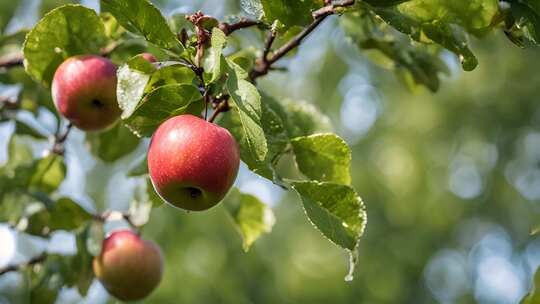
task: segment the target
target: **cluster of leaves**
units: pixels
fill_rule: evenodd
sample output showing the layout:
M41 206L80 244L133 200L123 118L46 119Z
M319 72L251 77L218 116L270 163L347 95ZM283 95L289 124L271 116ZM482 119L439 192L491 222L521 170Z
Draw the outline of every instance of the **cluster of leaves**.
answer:
M493 0L456 1L424 0L309 1L271 0L249 1L250 10L255 6L257 18L253 23L259 31L271 33L268 49L261 51L230 48L232 38L227 26L208 16L200 23L187 22L184 15L175 15L168 21L148 0L101 0L101 14L79 5L66 5L48 12L26 37L23 48L26 74L19 67L0 74L0 82L24 85L15 108L37 113L39 106L54 111L47 91L57 66L68 57L81 54L105 54L118 64L118 101L122 111L121 122L103 133L87 134L86 140L91 152L104 162L113 162L134 151L164 120L179 114L206 114L209 107L231 110L218 116L216 122L231 131L240 146L242 161L254 172L280 186L298 192L308 219L329 240L350 252L354 266L356 251L367 220L364 204L351 185L350 167L351 151L345 142L333 132L328 118L309 103L280 101L257 89L252 72L273 53L270 47L274 42L275 53L290 51L328 15L343 13L340 24L347 35L364 51L378 53L377 61L392 69L410 86L423 85L435 92L440 86L440 74L448 71L440 52L445 49L457 55L464 70L473 70L479 63L469 45L469 35L481 37L496 29L502 29L510 40L522 47L540 42L540 7L532 0L499 1ZM52 299L61 285L76 286L84 295L93 277L89 263L90 257L97 254L103 233L103 217L91 214L69 198L57 197L57 191L66 174L63 156L55 153L36 159L24 141L31 137L35 141L45 141L49 137L15 117L9 103L3 102L0 108L3 120L16 120L16 128L9 144L9 159L0 174L0 220L26 233L45 237L55 230L73 231L77 236L77 255L64 259L54 256L48 258L41 274L35 274L35 289L49 288ZM262 234L270 231L274 222L272 211L255 197L233 189L223 203L242 237L245 251ZM136 226L145 225L152 206L162 204L148 181L145 158L126 174L145 181L128 214ZM153 65L137 54L149 48L161 61ZM20 36L0 37L0 43L20 43ZM53 279L52 274L62 274L61 278ZM6 23L0 15L0 26Z

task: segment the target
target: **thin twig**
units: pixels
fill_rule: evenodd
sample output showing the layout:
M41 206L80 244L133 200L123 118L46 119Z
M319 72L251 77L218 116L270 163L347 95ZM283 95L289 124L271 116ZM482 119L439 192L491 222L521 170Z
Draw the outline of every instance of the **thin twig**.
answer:
M52 149L51 148L52 153L54 153L58 155L63 155L65 151L65 147L64 145L66 140L72 129L73 125L70 121L66 127L66 131L62 134L61 135L59 131L56 132L55 138Z
M227 23L223 23L219 24L219 29L223 31L226 35L229 35L236 31L241 29L260 25L261 23L260 21L247 19L241 19L241 20L235 23L231 23L231 24Z
M46 253L44 253L40 255L29 260L28 262L20 264L9 265L1 269L0 270L0 275L2 275L9 272L18 271L22 269L23 268L36 264L41 263L45 261L47 257Z
M12 55L6 56L0 58L0 68L4 68L6 69L23 65L23 61L24 59L21 53L16 55Z
M287 43L274 52L270 57L267 57L268 53L266 47L262 57L258 59L254 68L250 73L250 78L253 82L259 77L267 74L272 68L272 64L279 60L291 51L298 47L306 37L314 31L327 17L336 13L338 8L342 8L354 5L355 0L347 0L336 3L331 3L313 13L314 21L301 32Z
M221 102L217 104L212 115L208 121L213 123L220 113L228 111L230 108L228 101L229 97L230 96L226 95L220 98Z

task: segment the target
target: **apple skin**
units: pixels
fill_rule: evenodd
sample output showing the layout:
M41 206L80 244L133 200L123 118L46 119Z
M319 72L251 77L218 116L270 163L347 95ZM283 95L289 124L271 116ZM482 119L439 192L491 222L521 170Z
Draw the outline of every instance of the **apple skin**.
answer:
M235 181L238 172L240 159L238 145L228 130L193 115L180 115L171 118L164 122L154 133L150 144L148 155L148 165L150 177L156 191L170 205L190 211L201 211L206 210L218 204L225 196Z
M117 78L116 73L117 67L108 59L103 57L92 55L82 55L68 58L58 67L55 73L52 84L52 97L57 110L77 127L82 130L89 131L94 131L104 129L111 125L119 118L121 111L118 105L116 95Z
M153 54L145 52L146 53L141 53L141 56L146 60L151 63L153 63L157 62L157 60L155 56Z
M138 235L131 231L127 230L119 230L110 234L103 242L101 254L93 259L93 268L95 275L109 293L120 300L125 301L130 301L139 300L149 295L158 285L162 277L163 267L163 260L161 252L158 246L153 242L141 239Z

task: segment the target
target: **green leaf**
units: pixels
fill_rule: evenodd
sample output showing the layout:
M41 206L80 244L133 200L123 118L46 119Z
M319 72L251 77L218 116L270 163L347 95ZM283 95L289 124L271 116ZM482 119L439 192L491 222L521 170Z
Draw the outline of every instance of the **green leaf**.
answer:
M28 34L25 42L23 46L23 50L25 61L25 67L28 74L48 86L51 82L54 74L58 66L67 58L75 55L86 54L97 54L104 45L106 40L103 24L95 11L79 5L67 5L53 10L44 16L32 30Z
M125 120L126 126L138 136L150 136L157 127L164 121L170 117L187 113L199 115L205 105L201 102L202 96L197 87L186 84L173 84L160 87L147 94L131 116Z
M412 0L401 4L396 8L403 14L409 17L424 23L435 23L456 24L462 26L470 32L478 34L490 26L492 20L499 10L499 5L498 0L455 0L451 1L439 0Z
M261 103L261 97L256 87L246 80L242 78L241 71L232 68L234 64L229 62L229 77L226 83L226 88L231 98L232 110L238 113L243 135L242 140L239 142L241 155L242 159L251 159L257 162L261 162L265 160L268 150L267 144L264 131L261 125L261 116L262 112Z
M272 24L276 19L286 26L292 26L294 25L305 26L313 21L312 12L322 6L324 2L321 0L261 0L265 17Z
M174 63L166 63L153 73L146 87L145 91L148 92L157 88L161 86L172 84L187 84L198 85L198 81L195 74L193 70L181 64L173 62Z
M43 135L42 133L38 131L32 126L22 121L16 119L15 124L15 133L19 135L27 135L32 137L35 139L47 139L47 136Z
M355 250L364 231L367 218L365 207L361 199L354 190L350 186L324 182L306 181L308 182L292 182L293 187L301 197L306 214L315 227L326 237L335 244L343 248L351 250Z
M152 73L156 71L155 67L140 55L132 58L118 69L117 75L118 79L117 91L118 103L123 112L121 116L123 120L132 115L140 101L144 95L146 86L150 79Z
M536 304L540 303L540 268L538 268L535 273L533 280L533 281L532 287L529 293L521 300L520 304Z
M540 4L538 4L533 1L523 1L526 3L512 2L510 8L514 24L508 29L505 32L509 38L519 46L522 47L526 46L526 41L530 44L540 45Z
M281 155L289 143L289 138L282 120L280 116L274 111L272 98L263 95L264 100L261 104L262 110L261 123L267 143L268 151L264 160L259 160L253 157L249 151L241 151L247 148L245 133L240 118L240 114L235 111L230 112L223 116L219 123L230 131L240 145L242 158L250 170L272 181L276 179L275 172L275 166Z
M351 160L351 153L350 149L343 139L334 134L326 133L328 134L319 134L303 137L298 137L291 140L299 169L307 177L314 180L338 183L343 184L350 184L351 180L349 169Z
M290 102L285 105L286 114L280 114L286 126L288 134L291 138L301 136L307 136L316 133L332 131L332 126L328 117L322 113L320 111L317 107L312 104L305 102L300 101L296 102Z
M89 146L92 153L105 162L113 162L134 151L139 146L140 139L136 136L120 122L118 122L111 128L103 132L93 133L86 133L86 142Z
M166 20L155 6L146 0L101 0L101 7L102 11L111 13L124 28L133 33L141 35L149 42L176 53L182 52L184 49L168 25Z
M0 36L3 32L4 28L12 18L15 11L20 4L20 2L18 1L1 1L0 4Z
M92 224L91 222L84 227L76 233L76 239L77 255L73 257L72 262L72 271L76 276L76 285L79 292L82 296L86 296L88 290L94 278L94 274L92 268L92 261L93 257L89 251L88 244L88 239L92 237L90 228Z
M237 188L233 188L225 199L223 204L234 222L236 228L243 240L243 249L247 252L255 241L265 233L270 233L275 222L275 216L270 208L253 195L241 193Z
M226 62L223 56L222 51L226 44L227 40L225 33L216 27L212 31L211 42L211 46L209 54L205 63L205 70L211 74L210 84L220 79L226 71Z
M135 177L143 175L148 174L147 157L145 156L136 161L135 165L131 167L131 169L127 172L127 176L130 177Z
M49 208L37 212L31 215L28 219L28 226L26 230L27 233L37 235L46 235L57 230L64 230L69 231L77 229L86 222L93 218L86 210L85 210L72 200L68 198L60 198Z
M152 206L154 207L158 207L164 204L165 203L163 200L155 190L151 181L149 177L146 184L147 184L146 188L148 196L148 199L152 202Z
M28 185L29 189L49 193L57 189L59 185L63 182L66 172L66 168L63 157L55 154L52 154L42 159L37 161L36 161L32 168L33 173L29 181Z
M101 252L104 238L104 223L100 221L91 221L88 233L88 237L86 241L86 246L89 253L93 256L99 256Z

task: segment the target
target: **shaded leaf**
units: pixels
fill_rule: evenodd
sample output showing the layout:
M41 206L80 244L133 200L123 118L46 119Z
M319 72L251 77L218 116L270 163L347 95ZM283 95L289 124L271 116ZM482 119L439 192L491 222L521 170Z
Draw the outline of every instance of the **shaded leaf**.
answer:
M275 222L275 216L270 208L253 195L241 193L237 188L233 188L225 199L223 204L235 223L235 227L242 237L243 243L243 249L247 252L255 241L265 233L270 233Z
M111 128L103 132L95 133L86 133L86 142L89 146L92 153L100 159L106 162L113 162L134 151L139 146L140 139L136 136L120 122L118 122Z

